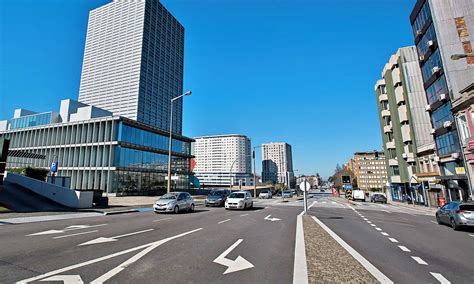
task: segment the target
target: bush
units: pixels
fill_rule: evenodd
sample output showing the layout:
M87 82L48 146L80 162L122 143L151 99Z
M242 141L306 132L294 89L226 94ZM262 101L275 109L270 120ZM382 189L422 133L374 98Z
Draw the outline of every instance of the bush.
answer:
M26 168L22 168L8 169L9 172L15 173L29 177L35 179L43 181L46 181L46 178L49 172L49 170L41 168L37 168L27 167Z

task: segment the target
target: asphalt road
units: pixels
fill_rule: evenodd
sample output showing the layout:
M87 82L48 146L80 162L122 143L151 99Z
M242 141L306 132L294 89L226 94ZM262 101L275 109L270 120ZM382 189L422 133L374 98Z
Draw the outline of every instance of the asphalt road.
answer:
M394 206L362 203L357 203L344 209L312 207L309 212L315 216L393 281L397 283L441 283L432 273L437 273L452 283L472 283L474 272L474 235L472 231L454 231L449 227L436 224L434 216L427 216L423 213L415 214L414 210L394 210Z
M302 210L298 206L272 206L259 207L257 204L253 210L239 211L227 211L222 208L198 208L195 213L171 214L156 214L151 212L36 223L0 226L0 241L1 245L0 268L1 282L8 283L19 281L57 280L65 275L70 279L80 277L84 283L95 281L106 281L124 283L164 283L171 282L194 283L291 283L293 278L293 270L296 217ZM228 267L241 270L224 274Z

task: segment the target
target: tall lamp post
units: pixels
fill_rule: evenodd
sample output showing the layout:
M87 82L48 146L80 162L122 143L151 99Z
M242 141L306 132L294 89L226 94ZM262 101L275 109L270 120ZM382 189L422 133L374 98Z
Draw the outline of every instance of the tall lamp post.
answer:
M229 176L230 178L230 190L232 190L233 185L232 170L235 163L239 158L238 156L237 158L235 158L231 165L230 170ZM250 157L250 155L245 155L245 157Z
M191 95L192 93L191 91L187 91L187 92L181 95L171 99L170 104L170 120L169 137L169 141L168 162L168 174L167 189L167 193L171 193L171 171L172 151L172 142L173 122L173 103L177 100L182 98L182 97Z

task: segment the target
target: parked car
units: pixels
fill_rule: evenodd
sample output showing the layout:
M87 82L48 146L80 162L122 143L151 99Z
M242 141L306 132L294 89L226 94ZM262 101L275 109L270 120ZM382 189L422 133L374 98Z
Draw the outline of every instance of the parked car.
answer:
M166 212L170 212L179 213L180 211L184 211L193 212L195 206L194 201L192 197L189 193L185 192L171 192L164 195L159 198L155 203L153 207L155 213Z
M230 190L226 189L222 189L218 190L213 190L207 197L205 201L205 205L206 207L211 206L224 206L227 198L231 193Z
M252 208L253 206L253 201L251 193L244 191L240 191L238 192L234 192L230 194L225 203L225 208L226 210L231 209L243 209Z
M272 198L272 192L269 190L264 190L260 192L259 197L261 199L268 199Z
M360 190L353 190L352 193L352 198L355 202L355 200L365 201L365 196L364 191Z
M447 224L451 226L454 230L458 230L461 226L467 226L474 227L474 202L458 202L450 202L446 204L442 207L437 210L436 215L436 219L439 224Z
M283 191L283 198L291 198L293 197L293 193L294 192L290 191L286 190L288 191Z
M386 204L387 204L387 200L386 196L380 193L376 193L372 195L370 199L370 202L376 203L379 202Z

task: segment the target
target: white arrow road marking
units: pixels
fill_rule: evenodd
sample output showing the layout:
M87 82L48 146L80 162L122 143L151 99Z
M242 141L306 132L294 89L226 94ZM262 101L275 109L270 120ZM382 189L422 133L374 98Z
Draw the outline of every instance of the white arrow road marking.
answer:
M53 282L57 281L58 282L62 282L65 284L82 284L84 283L80 275L57 275L55 276L54 276L41 280L41 282L51 281Z
M32 234L26 235L29 236L47 235L52 234L58 234L63 233L67 231L77 230L82 229L98 227L108 225L106 224L99 224L97 225L77 225L66 227L65 229L59 230L49 230Z
M87 234L91 233L98 232L98 230L91 230L93 231L89 231L78 233L72 234L59 236L53 237L53 239L57 239L69 237L80 235Z
M134 235L151 231L155 230L153 229L146 229L148 230L144 230L136 232L130 233L112 237L100 237L84 243L77 245L80 246L95 244L109 242L117 241L118 238Z
M249 262L245 259L239 255L236 259L237 260L231 260L224 257L229 254L236 247L243 241L243 239L239 239L212 262L214 262L228 267L224 273L222 274L226 274L238 271L247 269L252 268L255 266Z
M138 250L147 248L151 246L158 246L167 242L174 239L179 238L192 233L202 230L204 228L200 228L190 231L158 241L150 243L133 248L121 251L108 255L94 259L81 263L73 265L59 269L43 274L27 279L22 280L16 283L22 284L35 281L59 274L64 272L72 270L102 261L119 256ZM122 268L113 275L124 269Z
M263 219L266 220L273 222L274 221L278 221L282 219L274 218L269 218L272 216L270 215L267 216Z
M442 284L450 284L451 282L445 278L442 274L438 273L430 272L430 274L434 277Z

